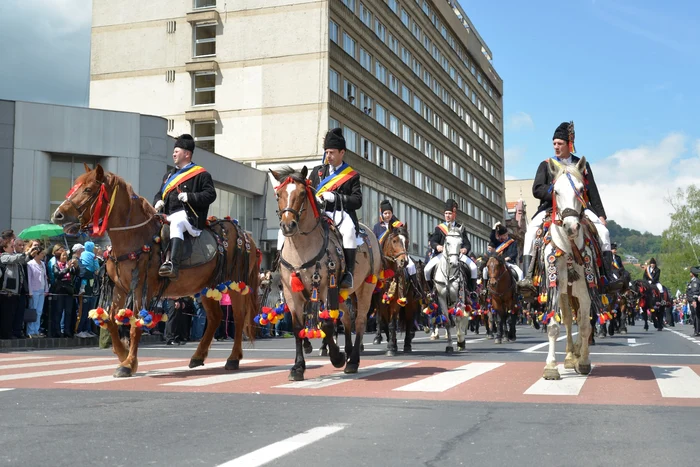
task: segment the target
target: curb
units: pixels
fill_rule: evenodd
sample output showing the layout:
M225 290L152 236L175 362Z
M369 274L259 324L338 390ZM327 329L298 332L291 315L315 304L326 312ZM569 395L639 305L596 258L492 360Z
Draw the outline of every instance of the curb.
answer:
M72 338L43 338L0 340L0 352L11 350L32 349L49 349L72 348L99 347L99 337L89 338L80 338L74 337ZM159 335L145 335L141 337L140 343L146 344L163 342L163 336Z

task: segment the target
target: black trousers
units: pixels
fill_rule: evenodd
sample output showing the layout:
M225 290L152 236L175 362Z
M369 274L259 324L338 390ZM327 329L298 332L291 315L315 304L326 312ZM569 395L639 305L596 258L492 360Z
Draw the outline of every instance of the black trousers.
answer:
M24 319L24 313L27 307L28 299L27 295L23 294L18 296L18 305L14 315L12 332L15 337L20 337L25 335L24 330L25 326Z
M13 329L15 317L20 304L20 297L17 295L0 295L0 339L11 339L13 336Z
M187 340L186 327L187 325L186 320L187 316L183 315L182 308L175 308L171 302L167 321L165 324L165 331L164 336L166 340Z

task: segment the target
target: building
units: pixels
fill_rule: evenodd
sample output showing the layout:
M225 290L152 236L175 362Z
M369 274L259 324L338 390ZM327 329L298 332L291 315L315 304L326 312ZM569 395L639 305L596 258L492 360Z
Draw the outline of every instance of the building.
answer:
M535 179L520 179L516 180L505 180L505 198L509 212L517 203L522 200L524 204L523 208L525 213L526 227L537 211L540 201L534 197L531 190Z
M0 194L5 202L0 205L0 229L11 228L17 233L31 225L50 222L51 215L62 202L78 176L84 172L84 163L93 168L99 163L107 170L118 174L131 184L135 191L151 201L161 185L163 175L171 168L174 139L167 135L167 120L159 117L129 113L33 103L0 100L0 159L7 170L0 172ZM209 170L216 186L217 200L210 208L210 215L237 218L242 226L251 233L263 251L267 250L266 195L269 188L268 176L261 171L201 149L197 147L193 158Z
M474 250L484 252L492 224L503 217L504 198L502 81L493 68L490 51L456 0L345 0L319 1L265 0L229 2L218 0L152 0L148 2L93 0L93 13L90 106L160 115L167 119L170 135L191 131L200 146L257 167L316 165L321 160L323 135L329 127L343 127L349 151L346 161L362 174L364 201L360 219L370 226L378 220L380 200L391 199L398 217L408 224L411 234L410 253L421 257L427 249L427 238L441 218L446 198L457 199L461 213L457 218L468 226Z

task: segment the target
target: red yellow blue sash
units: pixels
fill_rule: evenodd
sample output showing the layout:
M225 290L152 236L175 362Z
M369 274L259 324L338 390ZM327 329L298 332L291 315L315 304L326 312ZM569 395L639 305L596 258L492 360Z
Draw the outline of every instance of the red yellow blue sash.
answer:
M499 255L514 242L514 239L511 238L497 247L496 252Z
M397 220L392 223L392 228L398 228L404 225L401 221ZM388 228L384 230L384 231L380 236L378 240L379 242L380 244L389 230Z
M325 192L330 192L334 191L357 174L357 172L344 162L338 169L335 174L327 176L325 179L321 180L317 188L317 196Z
M448 235L449 229L449 227L444 223L437 225L437 228L441 230L442 231L444 235Z
M206 171L203 167L194 165L190 166L192 167L182 169L171 176L166 181L163 186L162 193L162 199L164 200L168 193L184 182L196 176L197 175Z

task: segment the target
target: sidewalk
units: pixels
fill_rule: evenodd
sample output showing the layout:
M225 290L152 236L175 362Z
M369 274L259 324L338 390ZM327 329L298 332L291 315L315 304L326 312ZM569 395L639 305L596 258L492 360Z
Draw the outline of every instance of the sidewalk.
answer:
M90 347L98 347L99 337L89 338L80 338L75 337L71 338L40 338L24 339L0 340L0 352L11 350L30 349L48 349L67 348ZM140 343L146 344L164 342L163 335L145 335L141 337Z

